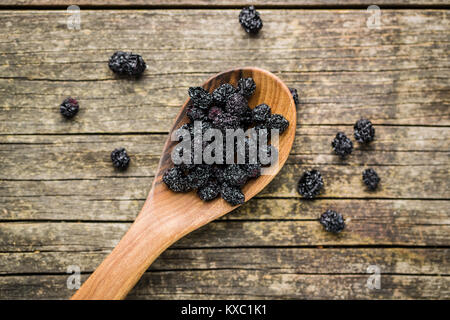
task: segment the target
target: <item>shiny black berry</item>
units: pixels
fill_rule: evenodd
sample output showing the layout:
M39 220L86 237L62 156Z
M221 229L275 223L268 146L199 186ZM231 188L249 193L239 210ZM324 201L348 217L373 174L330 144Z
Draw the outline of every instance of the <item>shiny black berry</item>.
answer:
M363 180L367 187L371 190L375 190L377 187L380 181L380 179L378 175L375 170L374 170L370 168L365 170L364 170L362 174Z
M299 98L298 94L297 89L293 88L289 88L290 91L293 97L296 107L300 106L299 105Z
M216 198L220 193L220 186L218 183L214 181L210 181L205 185L198 189L197 193L201 200L206 201L210 201Z
M223 199L233 206L241 204L245 202L245 197L240 188L238 187L231 186L225 183L224 182L221 186L221 195Z
M130 160L126 150L123 148L115 148L111 153L111 159L114 167L120 170L124 170L128 167Z
M334 233L338 233L342 231L345 227L345 224L343 216L339 213L332 210L328 210L322 214L319 221L322 224L326 231Z
M279 114L272 114L266 122L267 127L269 130L274 129L275 129L279 130L279 134L281 134L287 129L289 125L289 121Z
M318 170L312 170L308 171L305 171L300 179L298 183L298 190L299 194L305 198L310 199L314 198L319 195L323 188L324 184L321 174Z
M117 51L111 57L109 61L109 68L114 72L120 75L125 76L135 76L135 77L139 76L144 72L146 68L146 64L143 59L140 55L129 52Z
M235 93L230 96L227 101L225 107L225 111L232 115L240 117L241 116L246 112L249 107L248 108L248 103L244 96L238 93Z
M226 83L221 85L213 91L212 96L215 104L221 106L225 105L229 97L233 94L237 92L236 88L230 84Z
M78 101L72 98L66 98L62 103L60 106L60 111L62 115L66 118L70 118L74 117L77 113L79 109L79 105Z
M188 91L190 97L194 106L204 109L208 109L211 105L213 100L212 95L207 91L201 87L190 87Z
M175 167L170 169L169 169L164 173L163 177L163 181L167 186L170 189L175 192L187 192L191 190L191 186L190 185L187 177L183 169L179 167Z
M250 78L241 78L238 82L238 92L242 95L248 99L249 98L252 96L256 89L256 85L253 79L254 78L248 77Z
M375 133L375 129L374 129L372 124L369 120L365 119L360 119L355 123L354 128L354 136L357 141L361 143L366 143L370 142L374 139Z
M262 123L268 120L271 115L271 108L266 104L261 104L257 106L252 110L252 118L254 122L258 122Z
M250 7L243 8L239 15L239 21L241 25L245 30L248 33L254 34L258 33L261 28L263 27L263 23L261 18L260 17L259 12L256 11L254 6L248 6Z
M352 152L353 148L353 144L351 140L342 132L338 132L333 140L331 144L335 153L341 157L342 158L344 158Z

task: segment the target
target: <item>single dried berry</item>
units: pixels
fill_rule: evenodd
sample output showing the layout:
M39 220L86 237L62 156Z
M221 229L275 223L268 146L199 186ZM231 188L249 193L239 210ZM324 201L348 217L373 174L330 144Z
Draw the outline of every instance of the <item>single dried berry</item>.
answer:
M334 233L338 233L342 231L345 227L345 224L343 216L339 213L332 210L328 210L322 214L319 221L322 224L326 231Z
M287 129L289 125L289 121L279 114L272 114L266 122L267 127L269 130L274 129L275 129L279 130L279 134L281 134Z
M212 173L211 168L210 166L201 164L203 165L195 165L195 167L191 170L187 176L188 181L189 185L192 189L197 189L207 183Z
M230 96L227 101L225 107L225 111L233 115L237 116L241 116L247 111L248 107L248 103L245 97L238 93L235 93Z
M111 159L114 167L118 169L123 170L127 168L129 164L130 160L130 159L125 149L126 148L115 148L111 153Z
M237 91L235 87L230 84L226 83L221 85L213 91L212 96L214 101L217 105L221 106L225 105L229 97Z
M212 95L207 91L201 87L190 87L188 90L189 95L191 98L194 106L204 109L208 109L210 107L213 100Z
M236 116L225 112L219 115L215 118L214 118L212 123L214 127L222 130L229 129L238 129L240 125L240 121L239 117Z
M127 76L135 76L135 77L139 76L144 72L146 68L146 64L143 59L140 55L129 52L117 51L111 57L109 61L109 68L114 72L120 75Z
M248 178L248 174L246 170L242 169L240 165L236 164L229 164L231 165L227 165L225 169L223 170L223 174L222 178L224 182L228 184L228 185L241 187L245 184Z
M248 177L249 178L258 178L261 174L261 164L243 164L242 166L244 170L245 170Z
M62 103L60 106L60 111L63 116L67 118L71 118L75 116L77 113L79 109L79 106L78 101L72 98L66 98Z
M256 85L253 79L254 78L248 77L250 78L241 78L238 82L238 93L239 93L248 99L249 98L252 96L256 89Z
M168 187L170 189L175 192L187 192L191 190L187 177L183 169L179 167L175 167L166 171L163 176L163 181Z
M216 182L212 181L210 181L205 185L198 189L197 193L201 200L206 201L210 201L216 198L220 193L220 187Z
M251 6L243 8L239 15L239 21L241 25L245 30L248 33L254 34L258 33L261 28L263 27L263 23L261 18L260 17L259 12L256 11L254 6Z
M187 115L192 122L197 121L201 121L206 120L207 115L206 114L204 109L192 105L187 108Z
M258 122L262 123L268 120L271 115L271 108L266 104L261 104L257 106L252 110L252 118L254 122Z
M363 180L367 187L371 190L375 190L377 187L380 181L380 179L378 175L375 170L374 170L370 168L365 170L364 170L362 174Z
M318 170L312 170L308 171L305 171L298 183L298 192L304 197L308 199L314 198L319 195L323 188L324 184L321 174Z
M331 144L336 154L340 156L342 158L344 158L352 152L353 148L353 144L351 140L342 132L338 132L333 140Z
M289 88L290 91L293 97L296 107L300 106L299 105L299 98L298 94L297 89L293 88Z
M355 123L354 128L354 135L356 140L361 143L367 143L373 140L375 135L375 130L372 125L372 124L369 120L365 119L360 119Z
M245 197L240 188L238 187L231 186L225 183L224 182L221 186L221 195L223 199L233 206L241 204L245 202Z

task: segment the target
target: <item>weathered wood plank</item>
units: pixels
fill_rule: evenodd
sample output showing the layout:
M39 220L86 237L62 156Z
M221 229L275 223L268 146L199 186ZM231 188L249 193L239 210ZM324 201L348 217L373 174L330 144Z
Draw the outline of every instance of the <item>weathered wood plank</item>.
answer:
M374 3L369 0L348 0L344 1L340 0L266 0L262 1L244 0L171 0L167 1L155 0L112 0L114 1L98 0L93 1L87 0L78 0L77 3L80 6L103 6L107 7L116 6L128 6L169 7L179 6L188 7L203 7L207 8L222 7L233 7L237 6L241 7L249 5L254 5L258 7L287 7L320 6L326 7L329 6L337 7L344 6L369 6ZM3 0L0 6L69 6L73 4L70 0ZM407 6L429 6L444 5L449 4L444 0L394 0L378 0L376 4L380 5L409 7Z
M237 10L217 10L93 11L85 10L83 14L83 25L80 31L66 30L66 13L61 11L8 11L0 13L0 22L15 31L0 34L0 49L3 63L0 67L0 125L0 133L153 132L166 132L186 95L187 86L200 84L210 75L237 65L254 65L274 71L291 86L297 87L301 93L301 106L298 114L299 124L353 124L356 116L368 116L375 124L449 125L449 62L446 54L449 50L447 15L446 10L384 10L381 30L366 28L367 13L363 10L264 10L265 27L258 39L249 39L242 31L236 20ZM106 61L115 49L129 49L143 54L150 66L140 81L119 80L109 72ZM58 105L67 94L79 98L82 108L75 121L64 121L58 113ZM229 28L214 28L218 23Z
M384 274L449 275L449 259L450 249L424 248L325 248L321 249L315 248L214 248L212 249L168 249L150 266L149 271L204 270L237 269L250 270L258 270L263 269L288 271L292 273L323 274L366 274L368 265L377 265ZM77 265L83 273L93 272L110 251L74 252L61 251L57 252L22 252L0 253L0 274L65 274L69 265Z
M300 274L279 271L241 270L232 270L156 272L146 273L127 298L132 299L240 299L300 299L440 299L444 300L449 298L450 277L446 276L388 275L381 275L381 288L377 290L371 290L366 286L369 275L334 275L320 274L316 275ZM36 299L67 299L75 292L66 288L67 275L51 275L47 276L0 276L0 299L23 299L29 297ZM82 275L82 282L86 279L88 275Z
M275 246L305 246L328 245L403 245L426 246L447 246L450 239L450 224L447 216L436 224L423 223L423 218L415 220L413 215L409 220L400 217L398 222L395 214L380 219L375 212L366 213L369 218L358 219L357 217L346 216L346 231L338 235L326 233L317 220L272 221L220 220L213 222L181 239L174 246L180 248L207 247ZM0 251L18 252L23 251L58 251L65 250L88 251L112 249L118 242L130 225L128 222L118 223L42 222L2 222L0 226Z

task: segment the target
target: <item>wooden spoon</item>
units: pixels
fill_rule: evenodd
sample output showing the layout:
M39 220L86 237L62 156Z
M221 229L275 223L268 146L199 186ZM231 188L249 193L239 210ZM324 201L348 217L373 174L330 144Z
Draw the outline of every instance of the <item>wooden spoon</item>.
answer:
M173 166L171 159L171 152L176 143L170 140L170 134L187 121L186 110L189 98L183 106L175 121L165 145L152 187L141 211L128 231L111 253L100 265L75 294L71 299L124 299L153 261L167 248L176 241L185 235L224 215L237 207L230 205L220 198L207 202L201 201L195 192L183 193L175 193L169 190L162 181L162 176L167 169ZM268 71L256 68L243 68L223 72L211 78L203 84L203 88L211 92L221 84L228 83L235 85L240 78L252 77L256 84L256 91L248 103L252 108L261 103L265 103L271 106L273 113L282 114L289 122L289 127L279 138L279 166L269 175L263 175L256 179L250 180L244 187L245 201L249 200L262 190L274 177L285 163L293 143L296 129L296 108L290 91L280 79Z

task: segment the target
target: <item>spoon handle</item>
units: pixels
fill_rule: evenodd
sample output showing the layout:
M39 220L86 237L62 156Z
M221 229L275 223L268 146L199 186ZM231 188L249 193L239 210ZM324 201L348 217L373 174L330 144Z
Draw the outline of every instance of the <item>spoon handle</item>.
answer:
M153 261L169 246L178 239L182 237L186 228L181 221L177 221L176 216L159 214L155 211L148 208L150 206L144 206L139 216L117 245L110 254L84 283L78 291L72 296L71 300L113 300L124 299Z

